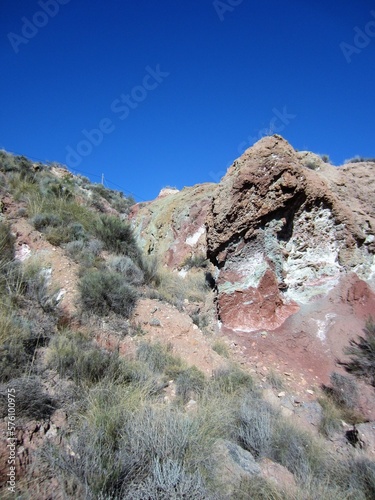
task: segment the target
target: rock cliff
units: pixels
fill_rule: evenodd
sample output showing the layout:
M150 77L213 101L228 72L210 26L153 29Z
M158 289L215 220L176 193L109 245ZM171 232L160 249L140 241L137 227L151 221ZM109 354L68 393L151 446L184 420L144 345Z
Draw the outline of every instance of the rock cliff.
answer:
M293 148L279 136L264 138L243 154L230 168L213 194L211 209L207 217L207 246L208 256L218 269L218 308L221 319L226 326L234 330L253 331L264 329L276 329L302 305L326 296L347 273L354 272L360 278L373 283L374 271L374 207L367 208L367 200L356 196L361 187L353 182L356 166L346 166L339 169L325 164L317 171L308 169ZM368 176L374 177L373 164L361 167L361 173L368 168ZM349 171L350 188L345 189L346 176Z

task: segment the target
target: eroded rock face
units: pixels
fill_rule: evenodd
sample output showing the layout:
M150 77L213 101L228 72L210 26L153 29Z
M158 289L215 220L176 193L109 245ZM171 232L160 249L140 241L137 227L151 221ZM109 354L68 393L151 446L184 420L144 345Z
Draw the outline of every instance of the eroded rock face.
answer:
M207 217L207 246L209 259L217 266L218 313L224 325L234 331L250 332L262 329L275 330L290 316L297 312L301 306L325 297L339 284L343 276L353 271L361 279L373 284L375 275L374 244L375 221L373 208L367 210L362 199L354 198L353 207L347 193L354 197L353 187L347 191L342 189L343 180L349 167L340 167L344 170L337 175L335 167L321 164L322 172L306 168L300 155L279 135L262 139L235 161L213 194L211 209ZM370 183L361 169L362 176Z
M208 183L194 186L190 188L185 188L181 191L169 189L162 190L158 198L151 202L135 205L130 215L130 219L139 243L146 253L159 256L162 262L172 269L176 269L182 266L186 258L206 253L206 233L205 220L211 204L211 198L216 185Z

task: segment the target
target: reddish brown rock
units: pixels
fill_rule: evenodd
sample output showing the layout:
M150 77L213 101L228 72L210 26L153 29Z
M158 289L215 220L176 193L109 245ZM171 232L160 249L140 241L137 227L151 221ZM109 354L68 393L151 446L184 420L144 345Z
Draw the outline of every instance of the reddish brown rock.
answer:
M375 222L372 207L366 214L363 199L354 203L356 211L350 211L351 204L340 187L347 172L352 172L351 167L343 167L337 176L333 166L326 165L320 160L321 172L306 168L304 155L298 154L280 135L262 139L235 161L213 194L211 209L206 219L208 257L217 267L218 313L225 327L236 331L249 332L263 329L274 330L281 326L289 316L296 313L302 305L311 303L327 296L337 286L344 275L353 272L362 284L357 283L351 293L368 299L373 293L368 285L374 284L375 264L372 245ZM362 177L370 184L361 169ZM349 193L354 196L353 188Z
M268 329L272 330L276 328L285 321L285 319L299 309L298 305L294 303L285 304L280 294L275 274L269 269L267 269L261 279L258 287L250 287L244 290L236 290L231 293L223 293L219 295L218 301L221 320L227 328L237 330L239 325L241 326L241 331L254 331L262 329ZM225 280L225 272L219 279Z

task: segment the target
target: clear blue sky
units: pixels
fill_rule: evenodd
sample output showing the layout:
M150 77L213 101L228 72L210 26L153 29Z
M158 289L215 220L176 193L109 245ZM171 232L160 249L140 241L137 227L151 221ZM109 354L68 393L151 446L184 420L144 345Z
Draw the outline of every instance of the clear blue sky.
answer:
M260 0L0 0L0 53L2 71L0 77L0 148L42 160L60 162L85 173L96 183L103 172L110 187L120 186L140 200L153 199L166 184L180 188L202 182L218 181L230 163L270 129L280 132L295 148L328 154L336 165L355 155L375 156L375 3L369 0Z

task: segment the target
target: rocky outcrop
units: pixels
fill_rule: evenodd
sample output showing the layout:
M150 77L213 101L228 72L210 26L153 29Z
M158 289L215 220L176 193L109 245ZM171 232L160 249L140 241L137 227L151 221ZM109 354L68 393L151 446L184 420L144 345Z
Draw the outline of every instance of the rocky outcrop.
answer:
M188 257L192 257L206 253L206 231L205 222L211 203L211 198L216 185L207 183L178 191L174 189L163 189L157 199L151 202L138 204L134 206L129 216L139 243L146 253L158 256L162 262L172 269L180 268Z
M290 316L298 311L301 306L323 297L339 284L341 277L351 271L371 284L375 272L374 249L374 235L375 221L371 211L366 210L361 201L356 199L354 212L342 188L344 178L351 166L342 167L342 173L337 174L335 167L321 163L322 173L305 167L303 158L279 135L262 139L235 161L213 194L211 209L207 217L207 238L208 256L217 268L218 313L224 325L234 331L250 332L262 329L275 330Z

